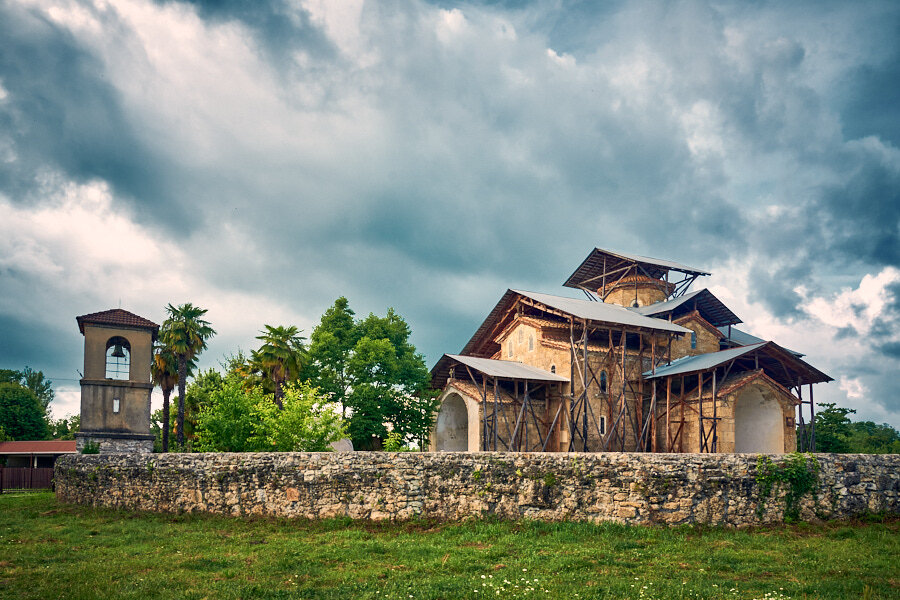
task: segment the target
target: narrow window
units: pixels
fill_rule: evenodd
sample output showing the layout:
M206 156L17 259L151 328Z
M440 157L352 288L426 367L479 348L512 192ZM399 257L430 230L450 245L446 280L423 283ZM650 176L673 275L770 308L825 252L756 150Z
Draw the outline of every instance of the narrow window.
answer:
M508 346L508 357L512 357L513 355L514 350L513 341L509 339Z
M529 352L534 350L534 335L530 335L529 337L528 344L528 348Z
M107 341L106 358L106 379L127 380L130 378L130 344L124 337L116 336L111 338Z
M696 332L692 330L691 335L691 349L696 349L697 345L697 339Z
M519 327L518 334L518 343L523 343L524 339L524 333L522 329L520 328Z
M555 365L551 365L550 370L551 373L555 374L556 372L556 367Z
M113 413L117 415L120 411L120 399L118 398L114 398L113 401Z
M604 416L600 416L599 421L599 425L600 435L602 436L606 434L606 417Z
M600 394L606 394L608 386L607 383L607 374L605 370L601 371L599 384L600 386Z

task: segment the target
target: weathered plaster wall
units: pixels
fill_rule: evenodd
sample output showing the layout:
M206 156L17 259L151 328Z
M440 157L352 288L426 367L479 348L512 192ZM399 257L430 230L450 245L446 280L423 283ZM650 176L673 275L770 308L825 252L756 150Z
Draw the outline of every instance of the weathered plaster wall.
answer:
M663 282L659 281L652 281L634 283L632 278L625 278L631 281L624 281L612 289L604 301L607 303L628 307L632 306L635 301L637 301L638 306L647 306L664 301L666 298L666 293L663 287ZM603 289L598 289L598 294L602 297L603 293Z
M56 464L56 491L59 501L144 510L310 518L347 517L372 520L426 518L455 520L490 515L511 519L617 521L638 524L705 523L738 526L782 521L784 502L776 497L765 502L762 517L758 517L757 455L642 454L379 453L261 453L257 454L76 455L61 457ZM900 514L900 455L817 455L821 470L816 502L806 497L801 503L803 519L852 517L869 511ZM778 464L784 457L770 457Z
M674 323L694 331L696 335L696 347L691 348L691 338L689 334L674 338L671 347L671 355L673 360L684 356L693 356L716 352L720 350L719 340L724 336L695 312L674 321Z
M750 433L761 437L772 438L776 427L780 429L775 437L781 440L781 446L777 451L788 453L796 451L796 433L793 421L796 409L792 396L760 379L745 386L719 397L716 408L716 415L720 419L717 430L718 440L718 451L723 453L748 452L752 450L736 448L736 427L744 427L743 434ZM769 426L763 427L744 416L744 423L739 425L735 416L735 410L741 402L761 402L770 403L779 414L777 420ZM689 407L685 412L685 422L682 432L683 446L676 445L676 449L682 448L686 452L697 452L700 448L699 420L697 413L697 401L695 397L689 403ZM670 422L671 435L674 437L678 429L681 416L679 408L675 407ZM663 415L660 419L658 444L660 448L665 448L665 420ZM711 395L707 392L704 396L704 411L707 416L711 416L713 408ZM762 450L762 442L753 452L776 452L776 449ZM665 405L662 399L662 410Z

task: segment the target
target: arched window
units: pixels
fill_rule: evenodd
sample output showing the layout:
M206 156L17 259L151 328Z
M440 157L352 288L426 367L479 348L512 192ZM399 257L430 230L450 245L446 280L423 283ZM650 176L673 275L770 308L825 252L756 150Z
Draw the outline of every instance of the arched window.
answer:
M605 394L608 392L607 374L605 370L601 371L599 383L600 387L600 393Z
M108 340L106 346L106 379L127 380L130 378L130 344L124 337L116 336Z
M697 335L695 331L691 331L691 349L696 349L697 345Z
M513 341L511 338L508 342L508 357L513 357L514 351L514 346Z
M534 336L533 334L529 336L528 343L528 351L533 351L534 349L534 345L535 339L534 341Z
M555 374L556 372L556 367L555 365L551 365L550 370L551 373Z

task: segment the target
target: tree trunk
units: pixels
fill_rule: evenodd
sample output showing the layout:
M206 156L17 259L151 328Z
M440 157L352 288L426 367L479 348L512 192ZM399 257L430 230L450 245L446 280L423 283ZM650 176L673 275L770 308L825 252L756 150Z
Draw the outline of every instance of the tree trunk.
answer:
M184 452L185 447L184 442L184 430L185 402L187 367L187 359L185 354L179 354L178 357L178 389L179 393L177 419L177 440L180 452Z
M162 452L164 453L168 452L169 440L170 418L170 395L172 390L168 388L163 388L163 395L164 400L163 407L163 416L162 439Z
M282 398L284 394L283 385L284 384L283 380L276 380L275 383L274 401L280 410L284 410Z

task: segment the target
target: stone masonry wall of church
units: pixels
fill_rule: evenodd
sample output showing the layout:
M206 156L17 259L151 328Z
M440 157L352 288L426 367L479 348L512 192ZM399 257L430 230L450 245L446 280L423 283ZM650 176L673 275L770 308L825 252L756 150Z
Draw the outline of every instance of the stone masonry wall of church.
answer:
M647 454L625 453L585 454L465 453L308 453L68 455L56 461L56 495L61 502L163 512L205 512L239 516L248 515L315 519L337 517L378 520L405 520L419 518L454 520L492 516L507 519L614 521L636 524L704 524L740 526L780 522L784 514L786 488L776 486L774 496L761 504L756 455ZM815 498L808 496L801 501L801 519L848 518L867 513L900 514L900 455L823 455L816 455L820 468ZM770 460L781 464L786 457L773 455Z

